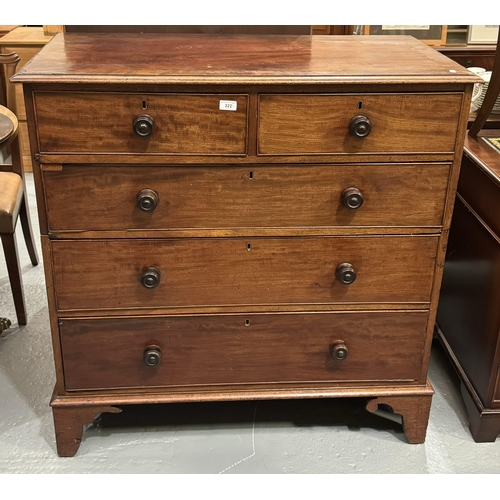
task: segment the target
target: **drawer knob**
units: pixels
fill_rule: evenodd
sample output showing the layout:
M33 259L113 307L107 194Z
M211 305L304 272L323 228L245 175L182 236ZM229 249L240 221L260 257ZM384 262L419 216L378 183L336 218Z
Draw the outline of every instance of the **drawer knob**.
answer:
M351 210L355 210L360 208L363 204L364 200L363 196L360 190L354 187L349 187L342 192L342 199L343 205L347 208Z
M133 124L133 129L135 133L141 137L146 137L150 136L153 130L153 126L154 122L153 118L149 115L145 114L141 114L134 119Z
M371 123L368 117L361 115L357 115L350 120L349 126L349 130L352 135L359 138L363 138L369 135L371 131L372 127L371 128Z
M143 360L146 365L152 367L158 366L160 364L162 357L162 352L161 348L155 345L149 345L145 350L143 356Z
M336 277L340 283L348 285L353 283L356 279L357 275L351 263L343 263L338 265L336 269Z
M146 288L150 289L154 288L158 286L160 282L160 273L157 269L153 267L149 267L141 276L141 284Z
M348 355L348 349L346 345L341 341L335 343L334 344L331 349L331 353L334 358L338 360L345 360Z
M138 193L137 198L137 205L139 209L146 212L153 211L156 207L158 203L159 199L158 195L154 190L150 189L144 189Z

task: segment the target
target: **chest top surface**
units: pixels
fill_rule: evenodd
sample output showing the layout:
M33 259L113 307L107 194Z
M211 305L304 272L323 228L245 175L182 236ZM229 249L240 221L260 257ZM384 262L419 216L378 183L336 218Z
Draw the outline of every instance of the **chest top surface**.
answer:
M11 80L17 82L63 83L162 84L189 83L195 84L214 83L224 84L281 83L347 83L471 83L478 81L477 77L461 66L416 39L406 36L326 36L244 35L100 34L61 34L57 35L27 64Z

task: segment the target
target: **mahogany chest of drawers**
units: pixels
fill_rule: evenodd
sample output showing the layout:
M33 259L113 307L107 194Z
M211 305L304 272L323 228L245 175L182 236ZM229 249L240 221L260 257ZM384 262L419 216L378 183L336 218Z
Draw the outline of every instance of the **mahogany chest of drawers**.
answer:
M52 404L59 455L76 454L84 425L101 412L117 412L126 404L289 398L367 397L370 412L385 404L401 415L409 443L424 442L432 394L427 369L445 252L474 77L464 68L410 37L361 37L59 34L12 79L23 84L32 148L57 378Z

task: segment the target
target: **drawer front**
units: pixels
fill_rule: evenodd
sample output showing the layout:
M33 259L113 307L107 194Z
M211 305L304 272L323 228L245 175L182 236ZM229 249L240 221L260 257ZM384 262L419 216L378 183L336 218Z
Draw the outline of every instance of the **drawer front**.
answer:
M72 390L231 384L252 384L314 382L360 382L384 380L409 382L419 379L427 324L427 312L406 313L359 313L236 315L153 318L66 320L60 321L60 331L66 390ZM149 366L143 361L146 352L155 352L161 360L157 366ZM333 356L346 346L348 355L342 360ZM160 350L147 348L157 346Z
M454 152L455 140L462 99L461 94L354 94L350 95L259 95L258 153L262 155L313 154L395 153L423 153ZM364 138L355 137L349 130L350 121L358 115L368 118L372 131Z
M50 230L100 230L261 227L355 226L441 226L449 172L449 164L366 165L219 167L122 167L66 166L60 171L44 171L47 211ZM356 188L361 194L363 202L359 209L346 208L355 195L349 188ZM153 203L153 210L144 210L142 203Z
M245 155L247 147L247 95L162 94L75 93L37 92L34 97L38 128L40 153L68 153L191 154L218 155ZM134 129L134 122L137 118L143 124L145 119L140 119L140 115L147 115L152 122L152 133L147 136L139 136ZM221 101L232 101L236 110L219 110Z
M152 240L61 240L52 242L55 287L59 310L131 308L283 304L322 304L352 302L429 302L438 238L433 236L387 237L354 237L246 238L195 238ZM140 280L152 278L152 288L145 288ZM339 280L352 278L352 270L357 278L350 284L343 284ZM159 272L159 279L152 276L154 272ZM339 264L352 264L351 268Z

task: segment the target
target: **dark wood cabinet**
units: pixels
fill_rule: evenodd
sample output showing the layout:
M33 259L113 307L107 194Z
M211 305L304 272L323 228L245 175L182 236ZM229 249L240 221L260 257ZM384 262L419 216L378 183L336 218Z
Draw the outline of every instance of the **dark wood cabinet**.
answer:
M460 178L451 229L437 318L437 333L445 349L448 353L460 377L463 395L469 415L469 425L473 438L478 442L493 442L500 433L500 310L498 306L500 299L500 222L498 216L500 208L500 154L484 141L483 137L498 136L494 131L484 131L476 138L466 137Z
M488 71L492 71L495 55L496 45L484 45L476 46L470 45L466 46L452 45L447 46L436 46L436 50L465 67L480 67L484 68Z
M252 399L366 397L369 412L385 404L401 415L409 443L424 442L433 391L427 373L442 268L474 78L471 73L418 41L407 37L117 34L58 34L13 80L24 85L45 264L57 382L52 401L58 452L62 457L76 454L85 424L101 412L119 412L122 405Z

